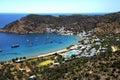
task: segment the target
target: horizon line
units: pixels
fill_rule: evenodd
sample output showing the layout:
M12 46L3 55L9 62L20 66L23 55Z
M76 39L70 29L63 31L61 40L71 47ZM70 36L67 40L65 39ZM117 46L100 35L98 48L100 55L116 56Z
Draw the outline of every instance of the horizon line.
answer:
M112 12L0 12L0 14L2 13L15 14L13 13L18 14L93 14L106 13L115 13L120 12L120 11L116 11Z

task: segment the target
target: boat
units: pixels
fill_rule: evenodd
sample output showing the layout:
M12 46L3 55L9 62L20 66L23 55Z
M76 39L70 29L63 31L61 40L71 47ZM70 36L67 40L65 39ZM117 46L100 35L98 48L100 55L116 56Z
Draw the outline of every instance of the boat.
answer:
M2 49L0 49L0 52L2 52Z
M19 47L19 44L15 44L11 46L11 48L15 48Z

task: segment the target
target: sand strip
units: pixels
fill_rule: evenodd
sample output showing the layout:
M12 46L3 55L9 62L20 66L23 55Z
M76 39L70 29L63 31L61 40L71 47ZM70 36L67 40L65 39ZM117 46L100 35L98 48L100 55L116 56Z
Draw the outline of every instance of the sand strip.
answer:
M48 53L41 55L36 56L39 57L43 57L52 55L58 53L56 54L61 54L59 53L70 51L67 49L63 49L59 50Z

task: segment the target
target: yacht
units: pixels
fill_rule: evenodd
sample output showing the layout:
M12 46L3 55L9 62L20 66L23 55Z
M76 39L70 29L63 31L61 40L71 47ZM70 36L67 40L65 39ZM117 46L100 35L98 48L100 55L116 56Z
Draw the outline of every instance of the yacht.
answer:
M15 44L11 46L11 48L15 48L19 47L19 44Z

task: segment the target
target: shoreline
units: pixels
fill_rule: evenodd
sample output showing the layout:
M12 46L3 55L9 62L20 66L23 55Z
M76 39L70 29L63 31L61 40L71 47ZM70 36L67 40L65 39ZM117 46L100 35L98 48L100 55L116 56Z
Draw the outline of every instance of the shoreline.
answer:
M58 50L46 53L33 56L28 57L26 56L25 55L26 59L20 60L19 58L21 57L18 57L18 61L19 59L20 61L19 62L27 60L35 59L44 57L48 57L53 55L57 53L58 54L60 54L64 52L68 52L70 50L66 48L65 48ZM12 60L13 59L6 61L0 61L1 62L11 62Z
M64 52L68 52L70 50L66 48L62 48L64 49L61 49L53 51L46 53L33 56L29 56L31 57L23 56L27 58L25 60L35 59L44 57L48 57L53 55L57 53L58 54L62 54ZM0 61L3 62L11 62L12 60L13 59L6 61ZM19 58L21 57L17 57ZM20 59L18 59L18 60L19 60ZM21 59L21 61L22 61L22 60Z
M36 58L48 57L53 55L57 53L58 54L62 54L64 52L68 52L70 50L66 48L64 48L62 49L50 52L43 54L38 55L29 57L25 57L27 58L25 60L38 59ZM11 61L11 60L10 59L10 61Z
M57 53L58 54L60 54L64 52L68 52L70 50L66 48L68 47L61 49L53 51L46 53L34 56L28 57L27 56L26 60L38 58L45 57L53 55ZM72 45L76 45L80 40L75 43ZM80 36L77 37L82 38Z
M61 54L61 53L69 51L69 50L65 48L63 49L58 50L51 52L47 53L36 56L36 57L41 58L41 57L45 57L53 55L57 53L57 54Z
M26 57L26 60L35 59L35 58L48 57L53 55L57 53L58 54L64 53L69 51L70 50L66 48L70 46L69 44L69 46L56 50L50 52L42 53L42 54L38 52L38 54L37 55L29 56L23 56L21 57ZM81 37L77 35L73 35L79 37L78 41L74 41L76 42L70 45L76 45L81 39ZM0 61L1 62L9 62L10 61L11 63L12 59L16 59L14 58L11 59L3 61ZM21 58L19 57L15 57L19 59Z

